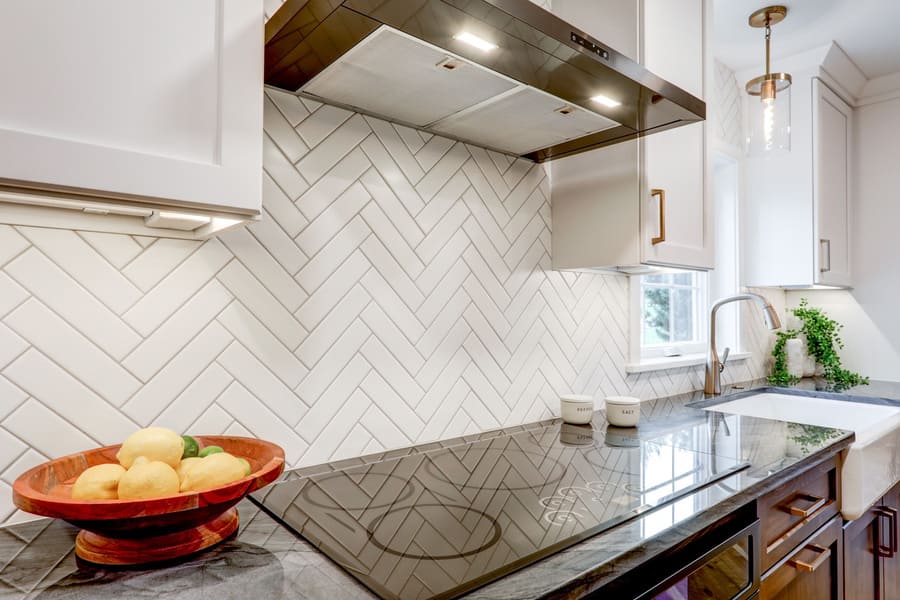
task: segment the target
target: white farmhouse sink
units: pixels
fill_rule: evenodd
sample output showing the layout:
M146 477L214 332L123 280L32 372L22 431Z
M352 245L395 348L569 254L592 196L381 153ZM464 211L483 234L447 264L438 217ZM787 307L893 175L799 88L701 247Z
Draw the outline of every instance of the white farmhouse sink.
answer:
M850 447L842 466L842 513L845 519L851 520L859 517L900 479L900 408L880 405L776 393L761 393L706 407L705 410L855 431L856 440Z

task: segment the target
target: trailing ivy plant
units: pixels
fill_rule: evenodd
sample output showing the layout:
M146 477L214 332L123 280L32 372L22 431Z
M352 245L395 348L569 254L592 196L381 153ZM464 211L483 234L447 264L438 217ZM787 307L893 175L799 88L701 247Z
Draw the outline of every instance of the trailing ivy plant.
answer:
M797 378L790 375L787 369L786 344L787 340L796 338L801 333L806 336L809 355L815 358L816 362L822 365L824 379L839 389L869 384L868 378L843 368L837 350L844 347L838 332L843 326L823 313L821 309L809 307L807 299L803 298L800 303L799 307L792 309L792 313L803 322L800 330L791 329L777 333L777 339L772 353L774 360L773 374L769 378L769 382L775 385L786 386L796 382Z

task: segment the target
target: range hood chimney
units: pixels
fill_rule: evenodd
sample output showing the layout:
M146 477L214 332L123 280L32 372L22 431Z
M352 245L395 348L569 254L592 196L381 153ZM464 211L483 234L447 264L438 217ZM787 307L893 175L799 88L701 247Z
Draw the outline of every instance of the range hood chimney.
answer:
M644 67L527 0L287 0L266 25L265 82L269 85L437 134L540 162L551 160L705 119L705 102L649 72Z

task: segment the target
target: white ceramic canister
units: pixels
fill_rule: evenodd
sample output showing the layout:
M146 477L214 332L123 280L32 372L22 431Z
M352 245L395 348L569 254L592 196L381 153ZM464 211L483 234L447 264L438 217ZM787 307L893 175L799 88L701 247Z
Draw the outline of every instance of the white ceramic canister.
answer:
M594 401L592 396L582 395L564 395L560 397L560 416L564 422L577 425L590 423L592 419L594 410Z
M609 424L619 427L633 427L637 425L640 417L640 398L624 396L610 396L605 398L606 413L606 417Z

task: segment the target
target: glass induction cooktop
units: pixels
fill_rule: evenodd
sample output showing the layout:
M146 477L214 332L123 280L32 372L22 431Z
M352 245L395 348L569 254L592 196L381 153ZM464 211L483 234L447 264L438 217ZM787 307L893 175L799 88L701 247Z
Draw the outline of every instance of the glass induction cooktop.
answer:
M274 515L383 598L421 599L454 597L641 514L657 509L749 466L734 459L686 449L707 446L704 439L673 447L662 442L637 439L635 430L608 431L605 435L580 426L558 425L468 443L301 478L288 479L265 490L255 497Z

